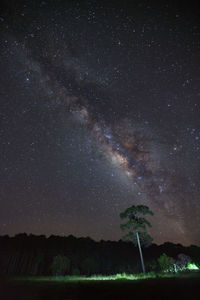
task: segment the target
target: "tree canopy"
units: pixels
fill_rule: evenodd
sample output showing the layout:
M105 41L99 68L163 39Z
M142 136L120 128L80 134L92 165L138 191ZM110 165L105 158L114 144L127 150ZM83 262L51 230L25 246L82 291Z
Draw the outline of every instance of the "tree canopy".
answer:
M129 231L123 238L123 240L132 242L137 245L136 232L138 232L141 242L141 244L146 246L150 244L153 240L151 236L147 233L147 227L152 227L150 222L145 218L144 219L144 215L153 215L153 213L149 208L148 206L143 205L139 205L137 206L133 205L120 214L120 218L123 219L127 219L129 220L125 223L120 225L121 230L129 230Z

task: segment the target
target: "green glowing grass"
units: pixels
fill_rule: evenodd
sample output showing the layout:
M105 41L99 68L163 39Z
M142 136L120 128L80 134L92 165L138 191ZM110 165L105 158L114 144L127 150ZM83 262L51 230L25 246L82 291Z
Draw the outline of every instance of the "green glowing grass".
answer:
M148 279L165 278L175 277L178 278L200 276L200 273L195 271L197 271L200 269L194 264L190 263L188 269L191 272L183 273L179 273L163 272L161 273L151 272L144 274L143 273L139 274L125 274L127 273L108 275L109 276L99 275L95 275L87 277L88 276L37 276L17 277L10 279L12 280L22 281L37 282L50 282L65 283L69 282L90 281L108 281L127 280L131 281Z
M121 274L116 274L107 276L99 275L95 275L87 277L85 276L56 276L46 277L40 276L42 277L33 277L29 276L25 277L17 277L13 279L15 280L36 281L49 282L47 281L61 282L90 281L97 281L126 280L137 280L141 279L154 278L158 276L153 273L141 274L129 274L123 273Z
M140 279L144 276L129 274L122 273L124 274L118 274L106 276L100 275L95 275L87 277L85 276L62 276L40 277L24 277L14 278L15 280L19 280L38 281L51 281L62 282L66 282L71 281L69 282L76 281L100 281L105 280L103 281L116 280L135 280ZM149 278L148 274L144 277Z
M163 273L157 274L159 273L150 272L152 273L140 274L126 274L126 273L111 275L107 276L99 275L94 275L89 277L83 276L52 276L50 277L46 276L30 277L32 276L22 277L17 277L12 279L17 280L34 281L39 282L37 281L48 282L50 281L59 282L88 281L97 281L126 280L138 280L154 278L160 278L178 276L176 275L171 273L165 274L167 273Z
M199 267L194 263L188 263L187 269L190 270L199 270Z

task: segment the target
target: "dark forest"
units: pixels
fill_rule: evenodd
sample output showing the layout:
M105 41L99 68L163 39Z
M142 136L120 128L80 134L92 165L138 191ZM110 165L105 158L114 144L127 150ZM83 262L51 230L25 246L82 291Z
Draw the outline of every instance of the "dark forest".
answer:
M74 275L113 274L126 272L127 273L141 273L141 268L138 249L132 243L120 241L102 241L97 242L88 237L84 238L77 238L71 235L67 237L57 236L52 235L48 238L43 235L38 236L31 234L22 233L13 237L5 236L0 236L0 269L1 275L22 275L52 275L52 269L53 259L58 255L67 257L68 261L68 266L62 275ZM157 260L164 252L176 261L178 255L183 254L189 256L194 263L200 265L200 247L194 246L185 247L180 244L165 243L161 245L152 244L152 245L143 249L145 262L147 271L159 271Z

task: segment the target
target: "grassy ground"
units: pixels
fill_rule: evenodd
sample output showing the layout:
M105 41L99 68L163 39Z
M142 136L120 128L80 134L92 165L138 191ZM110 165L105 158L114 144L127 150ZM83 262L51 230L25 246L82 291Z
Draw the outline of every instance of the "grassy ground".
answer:
M80 277L38 277L16 278L4 280L1 280L0 291L0 299L5 300L64 300L85 299L102 300L110 299L120 300L129 299L160 299L191 299L200 297L200 273L191 273L172 276L166 274L162 275L154 274L150 273L145 276L137 275L125 276L127 275L120 275L104 277L100 276L94 276L90 278Z

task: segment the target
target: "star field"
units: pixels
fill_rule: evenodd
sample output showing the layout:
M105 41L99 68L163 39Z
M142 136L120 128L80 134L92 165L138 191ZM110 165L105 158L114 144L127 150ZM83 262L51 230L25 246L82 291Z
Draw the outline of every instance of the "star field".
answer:
M2 76L0 86L0 139L1 143L0 164L1 168L0 181L1 185L0 194L1 209L0 214L0 234L14 234L21 232L40 234L49 234L88 236L98 240L105 239L115 240L121 238L119 213L130 205L137 204L148 205L153 212L151 233L156 243L169 241L186 244L199 244L200 206L199 202L200 138L200 90L199 86L200 70L200 28L197 4L192 2L189 4L165 1L159 4L154 1L3 1L0 17L1 58L0 67Z

